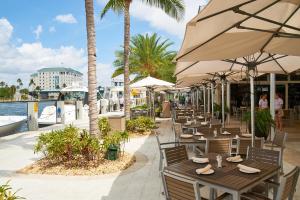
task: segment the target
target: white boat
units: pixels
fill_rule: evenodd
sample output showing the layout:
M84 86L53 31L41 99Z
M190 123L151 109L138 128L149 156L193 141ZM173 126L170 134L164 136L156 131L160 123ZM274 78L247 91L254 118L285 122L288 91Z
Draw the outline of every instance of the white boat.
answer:
M4 136L9 134L13 132L19 128L20 128L23 123L27 120L27 116L0 116L0 136Z

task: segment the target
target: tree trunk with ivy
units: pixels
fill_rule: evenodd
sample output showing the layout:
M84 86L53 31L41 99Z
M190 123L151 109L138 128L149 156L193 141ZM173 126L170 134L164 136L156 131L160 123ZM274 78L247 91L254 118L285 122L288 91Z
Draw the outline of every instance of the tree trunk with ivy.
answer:
M129 84L130 86L129 71L129 54L130 34L130 13L129 13L131 1L129 0L125 0L124 19L124 96L125 112L125 116L126 120L130 119L130 89Z
M97 112L97 89L96 68L96 36L95 32L94 15L94 9L93 0L85 0L86 23L87 35L87 40L88 62L88 93L89 115L89 120L90 134L95 135L95 137L98 133L97 124L98 113Z

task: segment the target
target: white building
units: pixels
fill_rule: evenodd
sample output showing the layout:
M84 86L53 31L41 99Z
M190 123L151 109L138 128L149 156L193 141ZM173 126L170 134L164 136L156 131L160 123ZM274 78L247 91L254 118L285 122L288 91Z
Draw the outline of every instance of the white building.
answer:
M120 86L124 86L124 75L122 74L120 75L113 78L112 77L112 81L111 86L114 87Z
M52 91L59 90L68 86L72 86L74 82L75 83L80 86L82 86L83 82L83 74L77 71L70 68L56 67L58 68L43 68L39 70L38 71L38 72L31 75L31 80L32 78L35 85L35 87L39 86L41 90L48 91Z

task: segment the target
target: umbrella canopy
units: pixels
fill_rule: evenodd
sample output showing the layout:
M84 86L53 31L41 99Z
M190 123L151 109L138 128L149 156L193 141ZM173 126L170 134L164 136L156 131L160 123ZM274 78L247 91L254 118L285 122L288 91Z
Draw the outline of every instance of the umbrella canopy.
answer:
M62 89L61 92L88 92L88 88L87 88L83 86L75 85L71 85L73 86L69 86Z
M296 0L266 0L262 1L244 0L232 0L228 1L220 0L211 0L202 11L187 24L185 36L182 46L176 58L177 61L217 60L242 57L260 52L264 52L274 54L300 56L300 9L300 1Z
M169 82L154 78L150 76L147 77L136 82L130 85L131 88L136 88L147 87L151 88L168 87L173 87L175 84Z

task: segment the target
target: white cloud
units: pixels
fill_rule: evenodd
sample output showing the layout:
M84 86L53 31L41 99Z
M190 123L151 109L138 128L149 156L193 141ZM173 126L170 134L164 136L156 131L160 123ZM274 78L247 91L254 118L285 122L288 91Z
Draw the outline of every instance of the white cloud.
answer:
M13 31L13 27L9 22L8 20L4 18L0 18L0 32L1 30L0 39L0 45L5 45L7 43L11 36Z
M52 32L56 32L56 28L53 26L52 25L49 29L49 32L54 33Z
M40 38L40 34L41 34L43 30L42 25L38 25L34 31L33 32L35 35L37 40L38 39Z
M164 31L168 33L180 37L178 38L182 38L184 34L185 30L186 23L196 15L198 11L200 5L202 6L206 4L208 0L184 0L185 4L185 15L183 20L179 22L165 14L161 9L148 6L144 2L140 1L134 1L131 5L131 9L130 11L132 16L140 20L145 21L149 23L151 27ZM107 3L107 0L97 0L97 3L103 6Z
M78 49L72 46L61 46L55 49L51 48L44 47L41 42L27 43L21 43L16 46L13 44L12 39L13 26L9 23L7 19L0 19L0 76L1 80L7 81L13 83L16 81L12 80L8 77L13 77L17 74L23 79L25 83L29 80L29 74L34 72L39 69L45 67L70 67L74 68L78 70L83 69L86 64L86 57L85 53L83 49Z
M55 18L55 20L59 22L64 23L72 24L77 23L77 21L75 17L71 14L63 14L61 15L57 15Z

